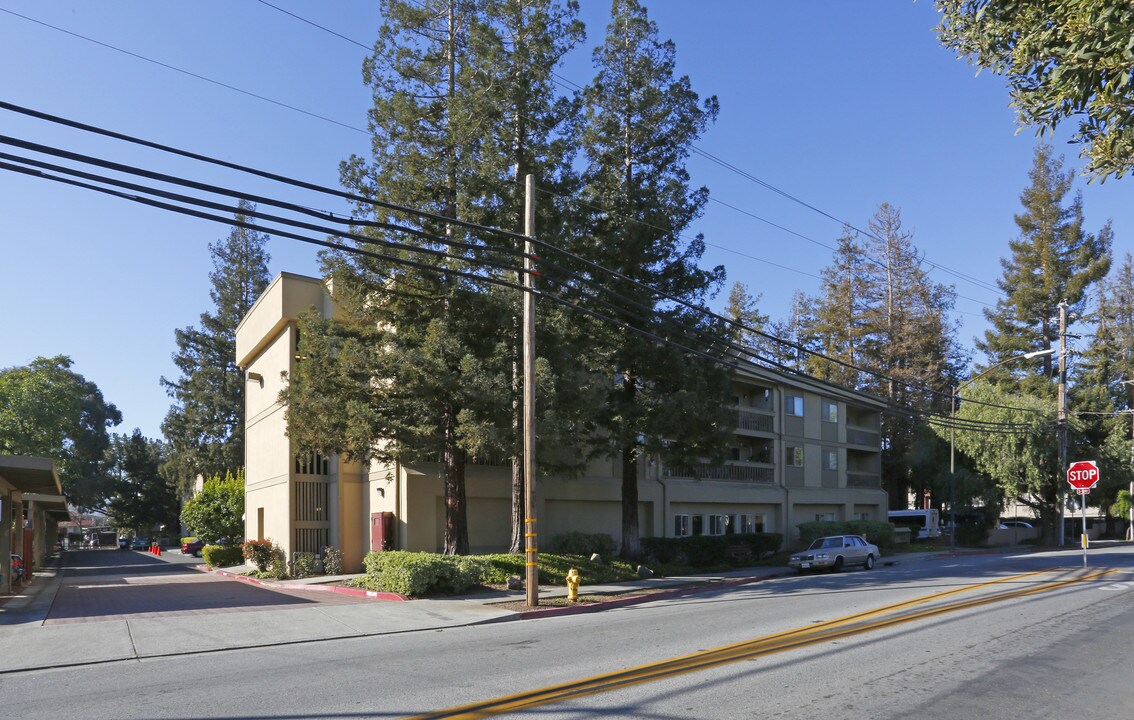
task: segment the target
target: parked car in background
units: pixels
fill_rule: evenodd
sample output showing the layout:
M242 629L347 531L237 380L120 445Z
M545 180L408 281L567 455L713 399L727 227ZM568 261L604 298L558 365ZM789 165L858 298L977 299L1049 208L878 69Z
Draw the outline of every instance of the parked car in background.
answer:
M194 556L195 557L200 557L203 548L206 544L203 540L197 539L192 539L194 540L182 544L180 553Z
M849 565L860 565L867 570L872 569L876 561L882 556L877 546L856 535L841 535L816 538L806 550L792 554L787 565L801 573L811 570L828 570L836 572Z
M999 529L1023 528L1027 529L1031 529L1035 526L1029 522L1025 521L1004 519L999 523Z
M148 550L151 546L151 545L147 537L133 537L130 542L130 548L133 550Z
M121 550L126 550L130 549L130 538L125 536L118 538L118 548Z

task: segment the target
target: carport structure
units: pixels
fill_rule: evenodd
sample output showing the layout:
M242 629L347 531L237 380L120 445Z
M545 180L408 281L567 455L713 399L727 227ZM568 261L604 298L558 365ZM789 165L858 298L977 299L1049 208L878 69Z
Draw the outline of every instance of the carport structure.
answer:
M0 528L10 528L10 532L0 530L0 595L14 591L10 554L20 554L24 559L26 572L30 575L32 568L42 565L53 542L58 521L68 516L59 478L53 461L48 458L12 455L0 455ZM27 515L23 513L27 503Z

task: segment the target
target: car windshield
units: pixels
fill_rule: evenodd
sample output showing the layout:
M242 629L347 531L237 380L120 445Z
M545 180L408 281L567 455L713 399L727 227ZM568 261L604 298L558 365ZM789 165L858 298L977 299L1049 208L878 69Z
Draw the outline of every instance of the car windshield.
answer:
M841 538L819 538L814 541L808 549L812 550L838 548L842 548L842 543Z

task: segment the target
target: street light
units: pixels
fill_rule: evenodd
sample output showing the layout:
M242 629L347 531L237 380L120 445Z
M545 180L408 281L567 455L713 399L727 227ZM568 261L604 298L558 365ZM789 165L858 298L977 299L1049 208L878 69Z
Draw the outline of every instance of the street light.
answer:
M1004 359L965 381L954 386L951 401L950 464L950 543L951 547L955 546L955 435L957 399L960 389L974 382L997 368L1014 361L1032 359L1053 354L1056 351L1052 348L1043 350L1032 351Z

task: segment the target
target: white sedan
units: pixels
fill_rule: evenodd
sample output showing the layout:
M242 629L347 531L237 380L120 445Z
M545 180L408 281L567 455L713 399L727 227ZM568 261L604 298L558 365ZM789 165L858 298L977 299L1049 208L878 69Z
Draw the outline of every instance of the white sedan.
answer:
M867 542L863 537L855 535L838 535L816 538L806 550L795 553L789 558L788 565L801 573L814 569L828 569L835 573L849 565L860 565L867 570L872 569L877 559L882 556L876 545Z

